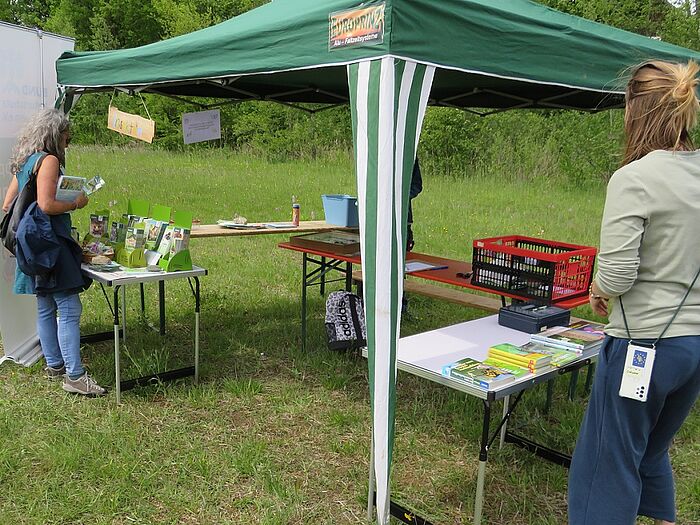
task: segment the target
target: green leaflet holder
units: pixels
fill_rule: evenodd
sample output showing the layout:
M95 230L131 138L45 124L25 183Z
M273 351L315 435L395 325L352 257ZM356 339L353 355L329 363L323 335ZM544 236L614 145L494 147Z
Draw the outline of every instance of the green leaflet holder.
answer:
M189 249L185 249L172 254L168 253L160 258L158 265L167 272L192 270L192 262ZM173 226L186 229L191 230L193 216L190 212L176 211L173 214Z
M189 249L185 249L167 258L164 257L159 260L159 266L167 272L193 270L191 257Z
M149 213L150 203L147 201L139 199L129 199L128 202L127 213L130 215L134 215L140 217L147 217Z
M132 268L146 267L147 265L143 243L145 243L145 239L142 237L141 242L142 246L138 248L131 248L124 244L120 244L120 248L115 252L115 261L119 264L125 267ZM142 235L145 233L143 222L133 227L143 230ZM129 204L129 209L132 210L132 202L130 199Z
M116 252L115 260L119 264L126 267L133 268L146 267L147 265L143 248L135 249L131 250L124 247L125 246L121 244L119 248L115 248Z

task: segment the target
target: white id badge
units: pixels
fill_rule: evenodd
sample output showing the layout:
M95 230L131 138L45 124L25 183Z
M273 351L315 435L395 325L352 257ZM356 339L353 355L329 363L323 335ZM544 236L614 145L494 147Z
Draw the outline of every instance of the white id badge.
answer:
M619 394L620 397L624 397L636 400L642 402L646 402L647 398L655 356L655 349L636 345L630 342L628 346Z

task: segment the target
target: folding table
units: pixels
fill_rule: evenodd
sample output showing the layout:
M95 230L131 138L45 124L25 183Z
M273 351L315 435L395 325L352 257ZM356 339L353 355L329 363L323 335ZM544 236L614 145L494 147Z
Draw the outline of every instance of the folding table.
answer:
M188 376L193 376L196 385L199 375L199 341L200 319L200 286L199 277L207 275L207 269L195 266L192 270L172 272L129 271L103 272L95 271L87 265L83 265L82 269L85 274L99 284L104 294L113 316L114 322L113 332L115 363L115 385L116 401L119 405L121 398L121 391L131 389L138 385L147 383L153 380L166 381ZM125 286L136 284L141 285L143 309L143 284L149 282L159 282L160 324L161 336L164 332L165 302L165 282L177 279L187 279L195 300L194 361L194 365L178 369L161 372L135 379L121 381L120 352L120 343L125 337L126 312L125 303ZM103 334L82 337L82 341L104 340ZM113 287L113 304L111 304L104 287ZM120 327L119 294L121 288L122 294L122 324Z

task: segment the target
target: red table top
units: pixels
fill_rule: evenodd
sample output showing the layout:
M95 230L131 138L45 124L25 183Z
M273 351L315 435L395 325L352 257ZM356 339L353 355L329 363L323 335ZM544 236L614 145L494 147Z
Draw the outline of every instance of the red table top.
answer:
M407 261L418 260L446 267L441 269L421 271L407 274L409 276L452 285L463 288L471 289L521 300L528 300L517 295L488 289L472 285L469 278L458 276L458 274L471 274L472 266L469 262L439 257L416 252L407 252ZM361 259L359 254L346 255L293 245L287 242L277 244L281 248L352 263L361 266ZM586 296L571 298L552 303L553 305L563 308L570 309L587 303L589 298Z

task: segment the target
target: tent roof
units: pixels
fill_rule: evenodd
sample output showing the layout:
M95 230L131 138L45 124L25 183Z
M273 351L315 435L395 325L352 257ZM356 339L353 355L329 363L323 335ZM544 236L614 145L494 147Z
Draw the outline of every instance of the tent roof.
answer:
M360 4L355 0L277 0L215 26L138 48L96 52L65 52L57 62L58 82L79 93L110 90L117 87L133 91L152 92L177 96L200 96L241 100L264 99L291 102L343 103L349 98L345 65L364 59L390 55L437 66L430 98L430 104L465 107L515 108L519 107L603 109L620 105L622 98L619 78L625 69L651 57L673 60L700 59L700 53L552 10L529 0L390 0ZM383 40L380 44L352 46L329 50L329 18L332 13L380 4L385 6Z

